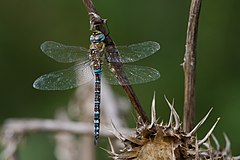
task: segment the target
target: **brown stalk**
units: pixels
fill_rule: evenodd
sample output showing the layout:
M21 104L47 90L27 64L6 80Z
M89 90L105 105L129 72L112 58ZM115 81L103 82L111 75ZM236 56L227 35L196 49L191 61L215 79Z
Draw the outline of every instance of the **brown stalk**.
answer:
M118 57L119 55L119 53L116 47L114 42L109 35L108 31L105 25L105 20L104 20L98 15L95 7L92 1L93 0L83 0L83 2L89 14L90 18L91 29L92 28L100 31L106 36L105 40L106 50L109 54L109 56L114 57ZM126 86L122 86L124 90L131 102L136 112L140 117L144 123L149 123L149 120L140 103L131 85L124 85ZM111 67L115 69L116 70L116 74L120 83L123 79L124 80L128 78L122 73L121 67L122 69L122 64L120 63L111 63Z
M195 114L195 108L196 104L195 95L195 89L196 69L196 56L197 36L199 18L201 6L201 0L192 0L190 8L188 24L186 40L186 47L183 66L185 79L184 101L184 131L188 132L192 130L194 126Z

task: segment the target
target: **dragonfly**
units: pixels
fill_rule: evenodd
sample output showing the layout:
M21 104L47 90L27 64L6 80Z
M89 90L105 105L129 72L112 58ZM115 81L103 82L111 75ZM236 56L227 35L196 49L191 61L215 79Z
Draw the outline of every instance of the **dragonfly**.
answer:
M96 145L99 137L100 127L100 111L101 89L101 76L105 78L107 83L115 85L128 85L145 83L156 80L160 77L160 73L154 68L143 66L124 64L127 63L134 62L147 57L153 54L159 50L160 46L157 42L151 41L128 45L121 46L117 46L118 56L112 57L112 53L108 53L106 50L106 45L104 41L106 37L102 32L95 30L90 37L90 45L89 49L82 47L74 46L70 46L52 41L46 41L40 47L43 53L58 62L65 63L74 63L71 67L61 70L45 74L36 79L32 86L35 88L41 90L64 90L77 87L90 81L95 78L95 89L94 112L94 144ZM119 74L124 74L124 76L119 76Z

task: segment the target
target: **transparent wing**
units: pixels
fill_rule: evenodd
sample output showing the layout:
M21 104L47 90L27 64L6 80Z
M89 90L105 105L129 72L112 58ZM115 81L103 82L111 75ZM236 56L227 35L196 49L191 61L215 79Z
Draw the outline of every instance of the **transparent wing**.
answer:
M33 87L37 89L44 90L64 90L73 88L77 87L82 84L89 82L93 77L93 74L91 68L89 64L78 64L76 65L71 67L63 70L61 70L43 75L36 79L34 83L33 82Z
M119 58L111 57L110 56L108 57L107 58L109 62L120 62L125 63L134 62L147 57L153 54L159 50L160 48L160 47L159 43L152 41L147 41L145 42L134 44L127 46L117 46L117 48L119 52L120 56Z
M159 78L160 77L160 73L155 69L150 67L134 65L125 65L124 63L123 68L124 74L126 75L127 79L123 79L121 83L119 83L118 79L117 79L108 68L107 70L105 65L105 67L103 70L103 75L104 77L107 81L107 83L115 85L124 85L139 84L148 82L153 81ZM123 75L121 75L121 77L126 77Z
M65 63L70 63L78 61L81 62L88 60L88 49L87 49L83 47L72 46L68 46L63 44L51 41L47 41L43 43L40 48L41 48L42 51L47 55L58 62Z

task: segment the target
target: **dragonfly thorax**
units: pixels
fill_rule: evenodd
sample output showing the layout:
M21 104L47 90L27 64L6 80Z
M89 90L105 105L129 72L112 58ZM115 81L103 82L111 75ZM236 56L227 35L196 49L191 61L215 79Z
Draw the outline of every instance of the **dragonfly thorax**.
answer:
M101 43L92 43L90 46L90 51L89 56L90 60L94 61L98 61L103 57L105 45L102 41Z
M94 31L92 35L90 37L90 43L91 41L90 49L90 53L89 58L93 61L100 61L100 60L103 55L103 53L105 46L104 42L103 42L105 38L104 34L103 34L99 31Z

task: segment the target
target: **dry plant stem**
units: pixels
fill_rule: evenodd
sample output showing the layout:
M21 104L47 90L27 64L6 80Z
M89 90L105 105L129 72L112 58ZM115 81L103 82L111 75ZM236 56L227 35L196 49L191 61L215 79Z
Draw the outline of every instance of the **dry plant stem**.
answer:
M83 0L83 2L85 5L89 14L91 22L92 27L102 32L106 37L105 41L104 41L106 45L106 51L113 57L118 57L119 55L119 53L114 43L106 29L104 25L104 20L101 19L101 17L97 17L98 15L96 11L96 9L92 1L93 0ZM140 116L144 123L149 123L149 120L140 103L132 87L133 86L128 85L126 86L122 86L127 95L131 102L135 110L139 116ZM122 78L125 79L127 78L123 76L121 76L121 72L122 64L120 63L112 63L112 67L116 70L116 74L118 75L118 79L120 82Z
M18 148L18 146L22 141L27 134L32 133L40 133L38 132L47 133L55 133L62 134L66 133L71 134L91 135L92 133L92 124L87 123L69 122L57 120L35 119L8 119L4 124L1 131L1 142L5 148L3 152L2 152L0 156L4 156L4 159L12 160L16 160L17 156ZM103 128L101 131L101 136L110 137L114 137L109 131L109 130ZM132 132L132 130L122 128L121 130L125 132L126 133ZM105 127L110 128L110 125ZM66 147L66 142L64 146Z
M54 153L55 153L56 160L78 160L79 158L84 156L80 153L81 151L81 149L79 149L78 139L75 138L75 135L66 132L63 132L55 134L55 149ZM58 112L57 110L56 116L55 116L57 120L71 122L71 121L67 114L64 110L59 110ZM86 159L85 157L85 160L89 160L90 159ZM90 160L93 160L91 158Z
M58 120L54 120L48 119L50 120L42 119L10 119L5 122L3 127L2 129L3 133L5 130L8 134L10 132L14 134L19 134L36 133L42 132L47 133L56 133L65 132L73 134L84 134L88 135L92 134L92 123L71 122L62 121ZM107 137L113 137L113 135L107 130L103 128L101 131L101 135ZM119 129L127 132L131 132L131 130L127 129ZM108 129L112 126L107 126Z
M186 42L186 49L185 53L183 66L185 79L184 103L184 131L188 132L192 130L194 125L195 115L195 87L196 67L196 52L197 38L198 24L200 12L201 4L201 0L192 0L191 4L190 9L188 24Z
M83 0L83 2L89 14L90 13L92 12L97 14L96 8L95 7L92 1L93 0Z

